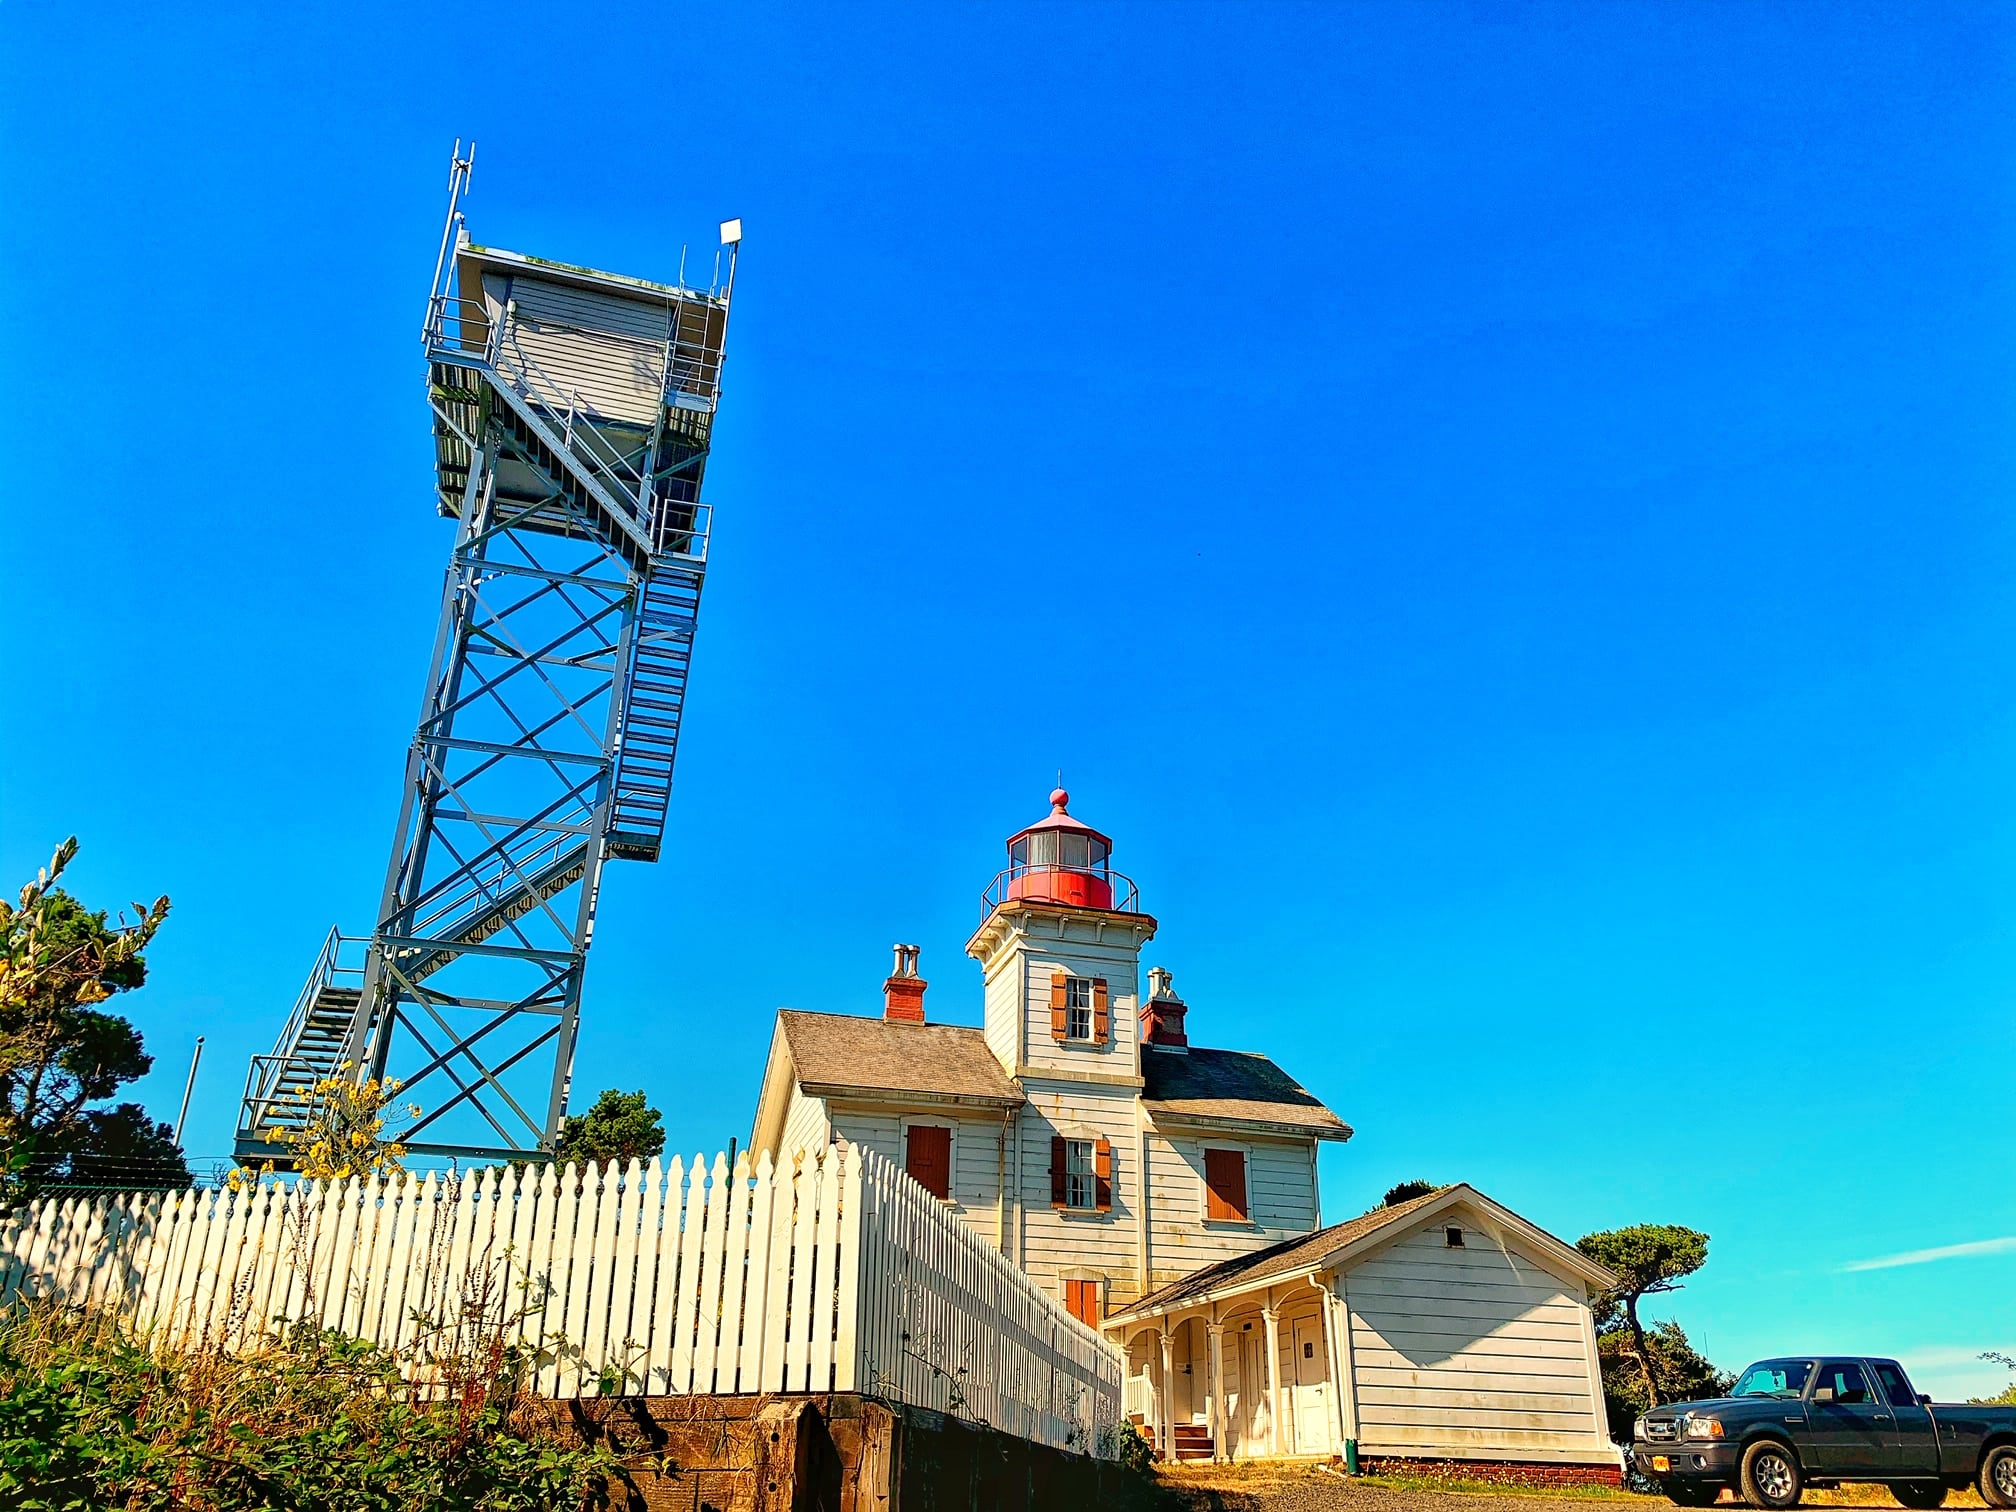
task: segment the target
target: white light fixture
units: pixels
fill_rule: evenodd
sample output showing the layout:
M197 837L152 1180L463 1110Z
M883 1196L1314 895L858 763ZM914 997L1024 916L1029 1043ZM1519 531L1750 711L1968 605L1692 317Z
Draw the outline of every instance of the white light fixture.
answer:
M724 246L738 244L742 238L742 222L740 218L735 218L721 223L720 228L721 241Z

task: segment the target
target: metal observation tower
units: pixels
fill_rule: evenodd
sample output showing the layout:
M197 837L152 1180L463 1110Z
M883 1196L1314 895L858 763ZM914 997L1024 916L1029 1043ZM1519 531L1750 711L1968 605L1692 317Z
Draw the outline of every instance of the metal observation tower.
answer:
M271 1053L252 1058L235 1139L240 1159L287 1158L276 1133L303 1118L299 1092L351 1062L354 1078L396 1076L422 1112L406 1136L413 1152L493 1158L549 1153L566 1107L586 960L605 860L659 858L706 561L709 511L700 494L711 438L741 224L728 221L707 290L651 283L471 244L460 211L474 158L458 146L424 332L435 447L437 511L457 522L422 711L407 761L403 803L375 926L367 941L332 932Z

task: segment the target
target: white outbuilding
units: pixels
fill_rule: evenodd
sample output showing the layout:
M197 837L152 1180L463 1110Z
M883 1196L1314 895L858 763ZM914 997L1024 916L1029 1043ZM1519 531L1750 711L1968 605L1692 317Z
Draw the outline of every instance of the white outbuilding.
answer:
M1361 1463L1403 1461L1542 1482L1616 1482L1620 1461L1608 1436L1590 1295L1616 1283L1605 1268L1471 1187L1459 1184L1211 1266L1156 1290L1107 1317L1106 1330L1129 1350L1128 1406L1154 1438L1182 1457L1246 1458L1354 1453Z

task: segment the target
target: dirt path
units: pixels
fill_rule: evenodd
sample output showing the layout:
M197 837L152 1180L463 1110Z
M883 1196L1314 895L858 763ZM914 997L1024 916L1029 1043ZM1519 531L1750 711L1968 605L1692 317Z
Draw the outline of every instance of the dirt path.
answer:
M1396 1485L1370 1479L1349 1479L1310 1466L1183 1467L1159 1471L1158 1480L1175 1501L1199 1512L1633 1512L1671 1512L1666 1499L1635 1496L1621 1492L1581 1491L1561 1495Z
M1447 1487L1417 1482L1397 1483L1370 1478L1350 1479L1306 1465L1164 1467L1157 1474L1169 1505L1191 1512L1674 1512L1666 1498L1592 1489L1553 1494L1540 1491L1507 1491L1473 1486ZM1880 1487L1860 1485L1806 1494L1806 1506L1829 1508L1897 1508L1897 1503ZM1972 1493L1953 1493L1943 1512L1971 1512L1984 1506ZM1733 1512L1741 1504L1725 1493L1720 1512Z

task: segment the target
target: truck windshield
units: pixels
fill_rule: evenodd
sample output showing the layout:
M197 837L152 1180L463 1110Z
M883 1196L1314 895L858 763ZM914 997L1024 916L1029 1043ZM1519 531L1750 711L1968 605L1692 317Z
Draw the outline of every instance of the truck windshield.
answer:
M1795 1399L1800 1397L1811 1369L1811 1362L1803 1360L1770 1360L1754 1364L1744 1371L1731 1392L1732 1397L1756 1396Z

